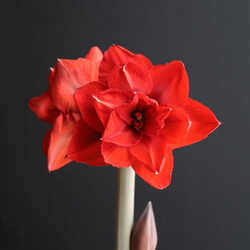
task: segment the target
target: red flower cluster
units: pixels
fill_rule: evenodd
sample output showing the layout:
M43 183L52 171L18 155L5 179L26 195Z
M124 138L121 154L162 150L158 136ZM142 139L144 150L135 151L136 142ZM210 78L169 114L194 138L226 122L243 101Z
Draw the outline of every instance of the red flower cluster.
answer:
M138 175L151 185L159 189L164 188L170 184L173 165L172 149L191 144L206 138L220 123L210 109L200 103L189 98L189 83L186 71L182 62L176 61L162 65L153 66L147 58L140 54L134 54L119 46L113 45L103 55L97 47L93 47L85 58L80 58L76 60L58 60L56 66L52 68L49 77L49 90L39 97L31 98L29 105L41 120L53 124L52 128L46 134L43 143L43 149L48 158L48 167L50 171L60 168L72 160L92 165L112 165L116 167L132 167Z

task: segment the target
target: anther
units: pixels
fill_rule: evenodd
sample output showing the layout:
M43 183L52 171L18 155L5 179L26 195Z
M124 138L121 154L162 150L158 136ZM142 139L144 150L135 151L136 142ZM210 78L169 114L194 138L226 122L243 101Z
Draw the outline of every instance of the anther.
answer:
M136 112L135 114L134 112L134 116L138 122L139 121L142 119L142 114L140 112Z

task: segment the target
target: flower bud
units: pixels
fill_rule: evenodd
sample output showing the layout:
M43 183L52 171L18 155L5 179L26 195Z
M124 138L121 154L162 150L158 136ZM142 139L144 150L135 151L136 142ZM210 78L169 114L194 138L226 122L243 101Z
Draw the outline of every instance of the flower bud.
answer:
M151 201L150 203L149 201L145 209L141 215L134 228L132 233L131 240L131 250L155 250L157 245L157 233L155 221L154 214Z

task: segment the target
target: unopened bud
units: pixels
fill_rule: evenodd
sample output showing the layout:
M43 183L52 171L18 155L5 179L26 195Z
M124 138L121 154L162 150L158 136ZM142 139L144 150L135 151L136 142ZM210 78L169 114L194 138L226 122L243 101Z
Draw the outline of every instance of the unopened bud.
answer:
M132 233L131 240L131 250L155 250L157 245L157 233L154 215L152 205L151 201L150 203L149 201L145 209L141 215L134 228Z

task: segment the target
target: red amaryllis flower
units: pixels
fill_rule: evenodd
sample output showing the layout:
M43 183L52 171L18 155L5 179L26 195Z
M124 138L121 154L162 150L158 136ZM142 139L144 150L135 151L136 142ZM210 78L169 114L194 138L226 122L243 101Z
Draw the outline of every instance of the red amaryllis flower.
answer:
M100 65L99 80L88 84L76 90L75 99L81 113L82 118L76 127L67 154L70 159L80 162L87 162L91 159L98 159L100 150L106 163L118 167L127 167L131 165L138 175L151 185L159 189L164 188L170 184L173 165L172 150L202 140L217 127L219 123L212 111L200 103L189 98L189 81L183 62L175 61L162 65L153 66L149 60L140 54L136 55L121 47L112 45L105 53Z
M74 131L76 123L80 120L81 116L73 96L76 89L87 84L87 83L98 80L98 75L99 65L103 55L98 47L93 47L89 52L85 58L79 58L76 60L72 60L58 59L55 67L51 69L49 76L49 89L39 97L35 97L30 100L29 105L30 109L35 112L38 118L43 121L53 125L45 135L42 146L44 152L48 159L48 167L49 171L55 170L63 166L72 160L66 157L67 149ZM94 164L105 164L102 159L98 161L94 161ZM91 158L87 163L91 165L93 161Z

